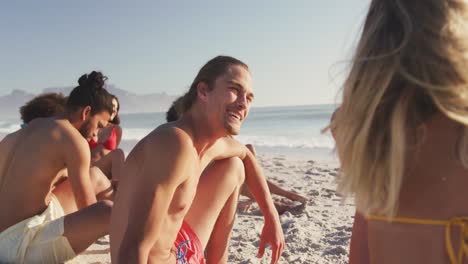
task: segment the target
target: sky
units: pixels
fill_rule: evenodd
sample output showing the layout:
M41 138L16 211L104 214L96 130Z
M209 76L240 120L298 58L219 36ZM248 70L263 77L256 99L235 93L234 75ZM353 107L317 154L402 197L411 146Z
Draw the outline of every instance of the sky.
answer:
M172 95L181 95L187 90L201 66L216 55L229 55L240 59L249 65L252 74L255 99L253 106L299 105L336 103L339 99L337 95L344 77L365 16L368 0L344 0L239 1L151 1L85 0L77 1L25 0L25 1L0 1L0 96L10 93L14 88L37 94L45 88L69 86L76 86L78 77L93 70L99 70L109 77L108 83L133 93L140 94L165 92Z

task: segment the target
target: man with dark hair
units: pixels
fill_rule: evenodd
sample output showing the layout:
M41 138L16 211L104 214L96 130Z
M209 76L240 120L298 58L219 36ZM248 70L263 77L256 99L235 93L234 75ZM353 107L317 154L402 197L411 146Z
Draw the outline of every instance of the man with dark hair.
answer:
M47 93L36 96L20 108L20 112L21 118L24 124L26 124L36 118L43 117L51 117L64 112L66 103L66 97L61 93Z
M68 99L64 113L55 117L32 120L26 127L8 135L0 143L0 210L3 214L0 218L0 263L62 263L72 258L78 253L83 251L97 239L107 233L112 202L103 199L111 198L112 190L110 183L105 177L90 177L90 151L85 139L93 136L99 128L106 125L112 111L111 98L103 86L106 78L99 72L93 72L88 75L83 75L79 80L79 86L73 89ZM69 179L51 191L54 184L57 180L57 172L67 167Z
M245 180L259 204L265 218L265 225L262 232L258 255L261 256L267 243L272 245L272 263L277 263L284 246L284 239L278 215L275 209L262 173L252 154L247 148L231 138L230 135L238 134L243 120L247 116L253 96L251 78L247 65L232 57L220 56L211 60L200 70L189 91L183 98L183 116L179 120L161 125L138 143L129 155L126 162L122 180L119 186L111 219L111 255L113 263L205 263L205 251L207 263L226 263L229 241L235 215L239 191ZM243 173L251 170L255 173Z
M181 117L180 116L181 111L182 113L181 106L183 98L184 97L180 97L174 101L166 113L166 121L168 122L172 122L177 120Z

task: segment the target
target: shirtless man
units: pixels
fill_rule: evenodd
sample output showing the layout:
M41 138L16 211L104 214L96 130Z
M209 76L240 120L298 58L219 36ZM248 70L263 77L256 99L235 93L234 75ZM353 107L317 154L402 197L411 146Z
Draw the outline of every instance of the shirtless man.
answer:
M57 117L35 119L24 128L6 136L0 143L0 210L3 214L0 218L0 263L61 263L72 258L85 249L97 239L107 233L112 202L106 200L96 203L98 199L111 198L110 182L104 177L96 178L89 175L90 157L89 147L85 139L94 135L100 127L104 127L108 122L112 108L110 96L103 86L106 78L96 71L88 75L83 75L79 80L79 85L71 93L68 99L65 113ZM58 174L65 166L68 170L69 179L51 192Z
M292 201L296 201L301 202L301 206L295 206L292 204L287 204L279 201L275 201L274 203L277 210L280 215L285 212L296 208L300 208L304 206L308 199L292 191L284 189L278 185L267 179L266 178L267 184L271 194L273 194L284 197ZM183 97L181 96L173 102L171 106L166 113L166 121L171 122L175 121L179 119L181 115L182 107L179 105L183 103ZM240 194L247 197L251 199L255 199L253 195L250 191L248 187L244 184L240 190ZM256 150L252 144L246 144L246 146L256 158ZM249 202L245 208L249 208L252 201Z
M232 57L218 56L203 66L185 96L183 117L177 121L161 125L139 142L127 158L123 175L116 198L111 223L111 255L113 263L205 263L204 252L208 263L226 263L230 235L235 215L239 191L245 179L265 215L265 225L262 232L259 255L262 256L266 242L272 245L272 263L277 263L284 246L284 240L277 213L272 202L265 179L261 177L245 177L244 170L259 170L254 157L244 146L228 136L239 133L242 121L246 117L253 97L250 74L247 65ZM211 163L212 159L219 162Z
M20 107L20 116L23 123L21 127L27 126L29 122L37 118L53 117L64 113L67 100L61 93L44 93L33 98L24 105ZM115 149L109 152L107 149L103 150L100 144L98 152L93 159L93 149L91 152L91 160L90 177L100 177L103 175L112 180L112 184L117 182L113 180L119 176L113 177L111 176L119 174L123 165L125 157L124 152L120 149ZM110 124L115 119L120 120L117 114L118 108L118 101L114 95L110 94L112 98L113 112L109 121ZM67 177L68 173L66 168L65 168L59 172L61 179L56 182L56 186L61 183ZM119 132L117 132L117 142L120 142L121 134L121 128L118 127ZM104 153L108 153L104 156L100 154Z

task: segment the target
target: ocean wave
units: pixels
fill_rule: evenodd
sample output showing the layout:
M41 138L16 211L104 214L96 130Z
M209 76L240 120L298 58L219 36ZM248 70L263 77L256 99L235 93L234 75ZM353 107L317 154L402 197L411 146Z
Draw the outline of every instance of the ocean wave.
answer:
M0 133L2 133L6 134L14 132L21 128L20 123L16 122L2 121L0 121Z
M287 136L277 135L271 136L250 134L246 135L235 136L239 141L245 144L251 144L262 147L271 147L303 149L314 149L319 148L332 150L335 146L333 139L329 136L325 135L311 135L303 134L299 136ZM139 141L151 132L154 128L124 128L123 129L122 141L134 142ZM11 133L20 129L20 123L16 122L0 121L0 134L6 134Z
M273 147L281 147L305 149L309 148L312 149L318 148L334 150L335 145L334 141L332 137L327 135L313 135L303 134L299 136L295 135L296 136L276 135L271 136L263 135L240 135L235 137L240 141L245 144L252 144L256 146ZM154 129L133 128L125 129L124 127L122 139L131 141L140 140L151 132Z
M155 128L123 128L122 139L123 140L140 140L150 133Z
M323 149L328 149L332 150L335 146L334 140L330 137L324 135L318 136L309 136L311 137L304 136L300 137L278 136L268 136L246 135L240 135L235 138L245 144L253 144L254 146L273 147L285 148L306 149L314 149L318 148Z

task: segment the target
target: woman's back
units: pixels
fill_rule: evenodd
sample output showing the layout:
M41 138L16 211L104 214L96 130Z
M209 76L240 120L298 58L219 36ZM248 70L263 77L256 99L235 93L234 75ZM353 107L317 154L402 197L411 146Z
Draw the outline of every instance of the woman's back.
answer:
M399 200L398 210L395 216L395 222L372 220L368 221L369 250L371 263L449 263L445 233L447 228L443 223L435 224L431 223L423 224L427 220L449 221L454 218L468 215L468 170L462 166L457 156L457 146L462 130L462 126L441 114L437 114L426 122L418 135L418 144L411 150L407 160ZM451 228L451 240L454 247L454 252L459 252L461 228L456 225ZM402 218L407 219L423 220L419 223L401 223L397 221Z
M466 225L463 217L468 215L468 153L468 2L460 0L428 0L424 1L386 0L372 0L367 15L359 42L351 64L351 68L343 86L343 101L330 127L334 130L341 167L338 189L341 193L354 197L358 211L367 217L368 246L371 263L461 263L463 259L468 258L468 250L458 257L460 241L460 226Z

